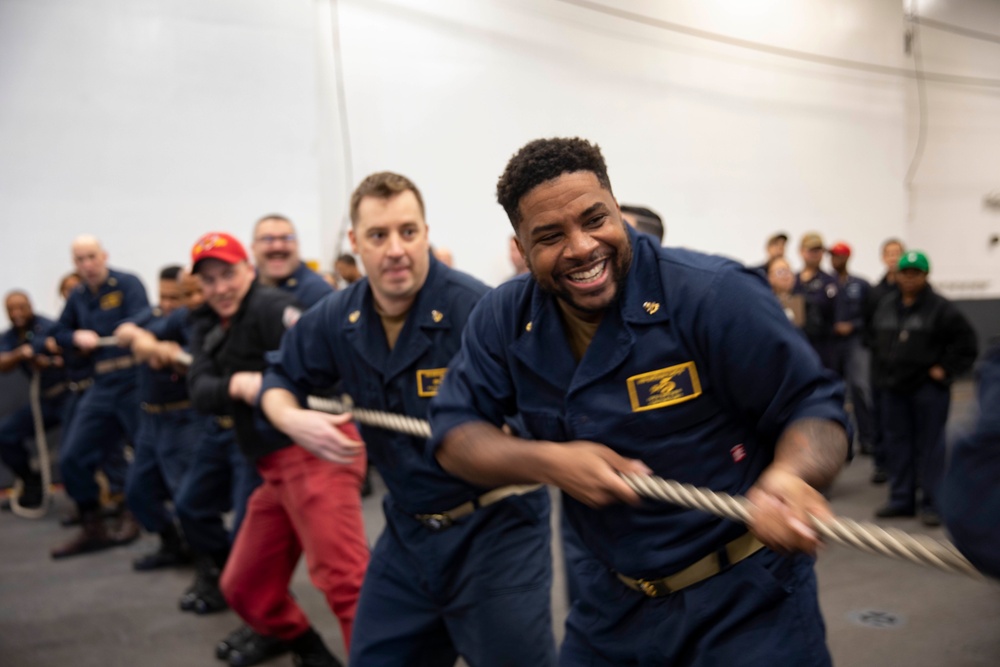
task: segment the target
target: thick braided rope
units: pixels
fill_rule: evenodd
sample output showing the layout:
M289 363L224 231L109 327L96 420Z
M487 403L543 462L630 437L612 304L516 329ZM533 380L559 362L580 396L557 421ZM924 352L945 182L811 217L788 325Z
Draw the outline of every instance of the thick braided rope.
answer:
M952 544L922 535L911 535L897 529L885 529L877 525L841 518L824 521L810 516L813 528L826 540L871 553L908 561L980 579L985 578ZM641 495L693 509L701 510L736 521L746 522L749 517L749 502L744 498L738 498L670 480L632 473L623 473L622 477L631 488Z
M18 479L17 486L17 493L11 497L11 510L18 516L30 519L40 519L46 515L50 498L51 478L51 465L44 421L41 404L41 378L39 370L34 370L32 374L29 392L31 412L36 441L43 492L41 504L36 508L26 508L20 505L20 494L24 491L22 482Z
M962 574L978 579L984 579L983 575L949 543L924 536L915 536L896 529L884 529L876 525L838 518L824 523L811 516L814 529L827 540L868 552ZM745 524L749 519L748 500L652 476L622 473L623 478L639 495L702 511ZM432 436L429 422L408 416L355 407L347 400L309 396L307 402L309 409L337 414L351 412L357 422L363 424L425 438ZM182 352L177 359L178 363L190 365L191 356Z
M355 420L364 425L373 426L418 437L428 438L432 435L429 422L408 416L354 407L349 399L342 400L309 396L307 402L309 409L338 414L350 411Z

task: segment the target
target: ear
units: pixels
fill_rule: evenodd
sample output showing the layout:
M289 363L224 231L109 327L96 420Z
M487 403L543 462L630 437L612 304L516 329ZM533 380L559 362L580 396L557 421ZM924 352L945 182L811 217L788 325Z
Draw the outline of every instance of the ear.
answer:
M357 241L355 231L353 227L348 229L348 238L351 245L352 250L353 254L357 255L361 253L359 253Z

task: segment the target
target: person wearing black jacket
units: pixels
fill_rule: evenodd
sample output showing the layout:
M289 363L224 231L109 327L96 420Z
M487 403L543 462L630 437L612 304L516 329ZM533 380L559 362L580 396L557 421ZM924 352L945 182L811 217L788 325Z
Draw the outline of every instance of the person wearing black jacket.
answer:
M224 656L233 667L245 667L290 650L297 654L297 664L313 667L335 667L341 664L329 651L287 589L300 554L305 551L312 581L326 596L348 642L368 555L361 514L360 489L366 457L348 466L321 461L277 431L258 431L254 411L266 364L265 353L279 348L284 331L295 323L301 311L291 294L257 283L244 247L229 234L211 233L201 237L192 250L192 269L201 279L207 305L194 312L193 361L188 375L191 399L196 409L232 419L240 450L256 466L264 481L250 496L245 517L219 582L226 600L256 634ZM355 440L361 440L350 422L341 427Z
M967 320L949 300L935 292L928 283L929 261L924 253L910 250L899 259L897 279L899 290L886 296L879 302L872 319L871 341L874 354L873 381L882 391L882 411L890 489L889 503L876 511L876 516L883 518L916 515L918 487L921 492L920 512L923 523L930 526L941 525L936 500L944 469L944 431L950 404L950 383L970 369L978 353L976 334Z
M864 310L864 332L870 331L875 310L879 302L889 294L897 291L896 278L898 262L904 250L902 242L894 237L883 242L881 248L881 258L886 267L886 272L881 280L870 288ZM862 454L872 454L874 467L871 479L872 484L884 484L888 478L886 470L883 421L881 413L881 392L875 383L870 382L872 435L870 445L870 451L866 451L862 442ZM871 347L871 337L865 333L863 342L867 347ZM869 376L873 373L870 365ZM873 357L869 364L875 363Z

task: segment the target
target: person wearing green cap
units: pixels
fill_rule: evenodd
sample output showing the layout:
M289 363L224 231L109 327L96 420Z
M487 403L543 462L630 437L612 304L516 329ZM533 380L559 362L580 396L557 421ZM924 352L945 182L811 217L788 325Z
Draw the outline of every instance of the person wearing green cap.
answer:
M899 258L897 277L898 290L887 295L878 303L872 319L873 381L880 389L885 433L885 451L891 491L887 504L875 512L881 518L916 516L918 492L921 519L926 526L941 525L936 500L944 469L944 431L950 404L950 383L970 369L978 353L976 333L953 303L933 290L928 281L930 263L925 253L910 249Z

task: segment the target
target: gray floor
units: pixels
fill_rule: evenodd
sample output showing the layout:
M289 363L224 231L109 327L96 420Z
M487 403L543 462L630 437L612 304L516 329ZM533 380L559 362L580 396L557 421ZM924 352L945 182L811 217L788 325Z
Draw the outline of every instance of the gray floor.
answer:
M177 611L176 600L191 578L190 570L137 574L130 570L130 559L156 546L152 538L113 551L56 562L49 560L47 550L68 535L56 519L68 504L59 496L56 509L42 521L25 521L6 513L0 516L0 667L135 667L166 667L222 664L212 657L214 643L238 624L231 611L203 618ZM818 566L822 604L827 624L829 643L836 665L865 666L970 667L1000 665L1000 587L837 547L830 547L821 554ZM836 513L865 521L883 500L884 488L869 485L870 459L861 458L844 471L831 493ZM343 646L332 616L300 567L293 584L294 593L336 653L343 656ZM364 501L368 534L373 538L382 527L379 500L375 496ZM559 628L566 615L561 570L553 592L555 622ZM969 409L969 389L965 386L957 391L956 422L962 421ZM942 530L924 530L916 520L898 520L890 524L911 531L943 536ZM282 657L267 664L291 665L291 658Z

